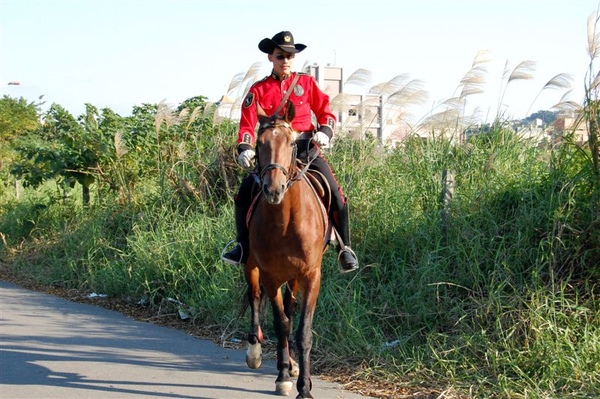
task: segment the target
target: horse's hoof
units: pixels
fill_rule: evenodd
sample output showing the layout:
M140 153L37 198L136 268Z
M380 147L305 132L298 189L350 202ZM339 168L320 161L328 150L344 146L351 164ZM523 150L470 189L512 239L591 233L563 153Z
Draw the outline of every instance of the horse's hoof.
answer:
M293 382L291 381L284 381L280 382L276 382L276 394L282 396L289 396L293 388Z
M249 368L253 369L257 369L261 366L262 362L261 346L260 342L255 344L249 344L246 355L246 362Z
M291 368L290 373L292 377L298 377L299 375L299 367L297 363L292 360L291 363Z

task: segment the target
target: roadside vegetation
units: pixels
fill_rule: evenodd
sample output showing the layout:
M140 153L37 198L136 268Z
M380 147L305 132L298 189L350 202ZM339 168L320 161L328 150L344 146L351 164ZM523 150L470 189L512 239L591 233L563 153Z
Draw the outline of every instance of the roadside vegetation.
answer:
M326 252L323 268L323 284L315 321L314 366L323 372L347 369L356 381L386 381L381 398L403 397L399 393L428 390L443 398L591 398L600 396L600 173L598 141L600 135L595 62L600 54L595 15L590 18L590 66L583 105L562 102L557 109L574 111L589 130L589 141L579 145L568 132L558 140L539 144L512 130L499 114L493 124L475 133L463 112L468 96L477 93L483 68L478 58L461 84L458 96L444 103L440 112L421 122L433 132L426 141L411 133L396 145L387 145L368 135L359 139L341 134L327 155L351 202L353 246L361 262L361 269L353 275L339 275L334 252ZM236 123L218 117L218 108L200 95L174 107L163 103L137 106L128 118L90 105L78 119L54 103L39 124L35 104L5 97L1 101L0 261L4 271L45 285L96 292L154 309L175 308L190 323L212 328L224 340L245 339L249 316L241 314L244 282L241 270L223 264L219 258L224 245L234 237L232 199L243 173L235 164ZM419 95L412 82L385 94L391 102ZM531 64L523 63L506 73L506 84L530 76ZM566 88L566 75L557 75L541 90ZM265 317L265 330L270 331L269 316Z

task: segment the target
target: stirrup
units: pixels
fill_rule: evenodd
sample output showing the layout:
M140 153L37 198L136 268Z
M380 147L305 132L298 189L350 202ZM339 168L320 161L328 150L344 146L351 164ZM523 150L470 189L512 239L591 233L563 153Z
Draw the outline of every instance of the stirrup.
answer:
M349 268L340 267L340 272L342 273L346 273L358 270L359 266L358 261L358 259L355 253L349 246L346 246L339 250L337 260L341 267L341 258L344 252L349 252L356 261L355 267Z
M233 265L240 265L242 264L243 254L243 246L235 239L227 243L225 247L223 249L221 253L221 260L226 263ZM229 253L231 251L225 251L233 244L235 244L233 249L231 250L235 249L235 247L239 245L241 250L240 259L237 261L233 259L226 257L225 255Z

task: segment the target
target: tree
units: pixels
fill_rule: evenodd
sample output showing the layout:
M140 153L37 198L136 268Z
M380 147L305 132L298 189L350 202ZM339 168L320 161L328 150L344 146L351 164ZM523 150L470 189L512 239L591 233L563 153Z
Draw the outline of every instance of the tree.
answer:
M558 115L558 111L539 110L523 120L523 124L528 124L536 121L536 119L541 119L544 125L548 125L552 124Z
M11 144L14 139L24 132L36 129L40 126L38 111L40 105L32 102L28 103L23 97L15 99L5 95L0 101L0 142L3 146Z
M39 107L42 103L27 102L24 98L15 99L5 95L0 101L0 177L2 181L9 182L9 166L17 156L14 147L17 139L28 132L36 129L40 127L39 114ZM18 180L14 185L18 188Z
M18 177L23 179L26 185L37 186L47 179L55 178L64 187L74 187L75 183L80 183L83 188L83 201L86 206L89 202L89 188L95 179L93 170L98 164L102 147L95 120L97 116L97 111L94 106L86 105L86 113L81 117L83 122L81 125L71 114L58 104L52 104L49 110L44 117L44 122L38 129L31 131L22 139L17 148L21 158L13 166L12 173Z

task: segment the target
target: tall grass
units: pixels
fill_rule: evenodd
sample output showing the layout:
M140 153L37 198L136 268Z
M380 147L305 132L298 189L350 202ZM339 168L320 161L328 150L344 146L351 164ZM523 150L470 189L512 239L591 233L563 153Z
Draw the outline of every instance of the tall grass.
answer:
M446 387L477 397L592 397L600 386L600 314L597 267L595 251L575 233L586 228L589 191L581 182L581 165L588 160L576 146L564 146L550 154L515 134L501 127L471 139L466 146L454 146L444 139L426 141L414 139L388 152L374 142L340 139L328 155L351 201L354 245L363 266L354 276L339 275L333 252L325 256L323 287L315 322L315 366L319 370L355 364L357 375L379 376L404 385ZM192 315L193 322L218 329L224 336L245 337L246 319L239 316L243 283L241 271L219 262L220 249L233 236L231 201L221 200L199 206L180 201L178 196L156 194L158 190L147 190L146 198L137 205L122 206L97 198L89 210L39 194L3 207L0 229L8 239L2 261L12 263L14 270L32 275L46 283L100 292L162 307L169 298ZM452 170L455 178L453 196L446 204L449 216L444 227L440 199L442 170Z

